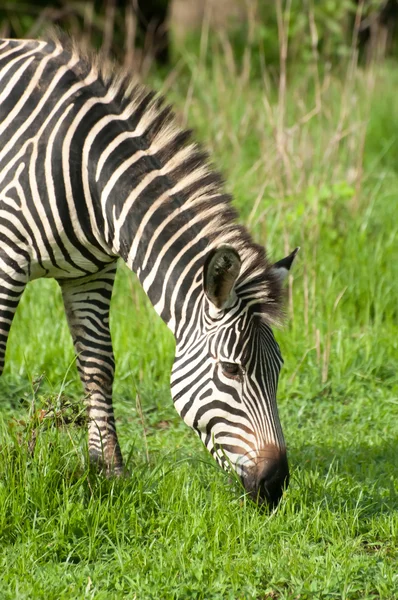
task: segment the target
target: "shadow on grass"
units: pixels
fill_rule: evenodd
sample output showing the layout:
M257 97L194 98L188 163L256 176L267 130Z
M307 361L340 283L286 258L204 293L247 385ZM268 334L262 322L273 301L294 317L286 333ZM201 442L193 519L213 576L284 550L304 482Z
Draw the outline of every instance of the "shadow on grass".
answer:
M361 514L368 516L380 513L391 513L396 511L398 506L397 450L398 446L398 438L392 437L378 443L356 442L346 446L338 445L332 448L329 444L321 445L303 445L290 451L289 456L293 473L292 482L293 487L299 486L309 502L319 503L324 502L330 510L341 512L343 506L350 510L356 508L360 509Z

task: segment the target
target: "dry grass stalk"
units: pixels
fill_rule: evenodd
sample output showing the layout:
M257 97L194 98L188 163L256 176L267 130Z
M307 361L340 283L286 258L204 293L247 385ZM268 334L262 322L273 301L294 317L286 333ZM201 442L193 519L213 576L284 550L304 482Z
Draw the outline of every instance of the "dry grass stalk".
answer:
M105 13L104 27L103 32L103 41L101 51L105 57L109 57L111 50L113 39L114 34L115 18L115 0L107 0L106 4Z
M136 38L137 22L132 2L126 3L125 14L125 47L124 66L126 69L130 69L134 66L135 58L135 42Z

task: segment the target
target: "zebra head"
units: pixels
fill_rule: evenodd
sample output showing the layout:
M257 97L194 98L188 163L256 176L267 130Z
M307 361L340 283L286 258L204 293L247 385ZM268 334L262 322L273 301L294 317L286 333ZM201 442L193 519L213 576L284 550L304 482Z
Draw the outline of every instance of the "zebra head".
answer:
M289 474L285 443L276 404L276 395L279 372L283 362L279 347L264 314L264 301L254 293L255 286L239 285L241 259L237 251L230 246L222 246L210 253L203 267L203 287L190 333L181 339L177 339L176 355L171 378L171 389L176 409L187 424L194 429L220 466L227 470L232 469L237 473L249 495L257 502L276 506L288 484ZM297 248L293 253L269 268L269 276L277 287L287 273L297 252Z

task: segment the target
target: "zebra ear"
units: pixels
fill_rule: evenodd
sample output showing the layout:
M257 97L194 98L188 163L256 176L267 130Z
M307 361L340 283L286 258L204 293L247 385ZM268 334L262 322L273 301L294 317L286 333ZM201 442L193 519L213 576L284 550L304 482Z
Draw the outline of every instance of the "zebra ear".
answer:
M209 253L204 265L204 275L203 282L204 290L208 298L217 309L224 309L232 298L233 288L240 271L241 264L241 260L236 250L232 246L223 245Z
M273 270L277 275L281 281L284 281L291 267L296 255L300 249L298 246L293 252L286 257L276 262L273 266Z

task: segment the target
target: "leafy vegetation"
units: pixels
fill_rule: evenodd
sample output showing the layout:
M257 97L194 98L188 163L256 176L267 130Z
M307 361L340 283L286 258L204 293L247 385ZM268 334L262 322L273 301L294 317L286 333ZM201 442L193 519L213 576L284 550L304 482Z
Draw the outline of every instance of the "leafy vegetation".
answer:
M278 510L268 515L244 496L241 488L215 465L191 430L182 423L171 403L168 378L173 356L173 337L154 312L134 276L121 265L114 294L111 321L117 364L115 403L121 443L132 477L118 481L107 481L87 469L83 401L59 291L54 281L40 280L29 284L11 330L5 372L1 379L0 482L0 595L2 599L138 598L176 598L285 600L294 599L394 600L398 586L398 488L397 481L398 401L397 355L398 347L398 223L396 216L398 181L398 114L396 109L397 65L388 62L360 70L350 57L338 76L311 63L297 70L273 79L266 70L255 80L232 60L227 47L205 60L213 48L202 43L201 60L186 54L182 68L163 79L154 73L152 83L174 102L181 122L192 125L225 176L243 220L276 261L297 245L302 247L288 286L286 325L276 333L285 361L279 388L279 408L289 451L293 479Z

